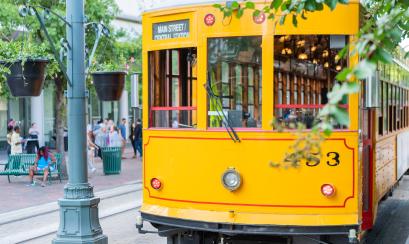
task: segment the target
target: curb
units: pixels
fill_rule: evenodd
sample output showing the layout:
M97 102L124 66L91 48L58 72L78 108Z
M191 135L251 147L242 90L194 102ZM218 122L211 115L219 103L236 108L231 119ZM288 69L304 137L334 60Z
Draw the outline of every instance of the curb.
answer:
M57 233L59 225L59 223L53 223L46 226L22 233L17 233L0 240L0 241L8 244L23 243ZM99 219L100 221L106 218L129 211L134 209L138 209L141 204L141 199L132 202L123 204L109 210L101 211Z
M52 202L36 206L22 209L0 214L0 225L8 224L9 223L26 219L58 211L59 209L58 201L54 201L56 202ZM132 181L134 182L129 182L121 186L101 191L95 193L95 196L100 198L101 200L115 197L119 196L133 192L141 191L142 187L141 181Z

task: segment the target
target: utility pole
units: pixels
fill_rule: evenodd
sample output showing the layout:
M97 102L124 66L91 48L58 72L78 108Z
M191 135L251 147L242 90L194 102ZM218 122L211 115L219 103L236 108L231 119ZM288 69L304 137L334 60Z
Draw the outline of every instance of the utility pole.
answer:
M68 23L67 28L68 51L67 66L67 73L71 82L68 86L68 121L69 145L68 156L69 160L68 165L68 171L69 179L67 184L64 189L64 198L59 200L60 210L60 225L57 233L57 237L53 240L53 244L72 243L94 243L103 244L108 243L108 239L103 233L99 221L98 210L99 198L94 197L93 188L88 182L87 161L86 151L87 147L86 127L86 103L87 95L85 81L85 31L84 0L66 0L66 19Z

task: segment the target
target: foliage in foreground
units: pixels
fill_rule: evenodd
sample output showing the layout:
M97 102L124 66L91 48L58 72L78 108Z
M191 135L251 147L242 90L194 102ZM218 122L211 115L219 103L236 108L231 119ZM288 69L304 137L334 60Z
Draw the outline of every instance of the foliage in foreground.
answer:
M343 97L358 92L360 85L359 81L370 76L375 72L378 63L392 63L393 53L402 41L409 37L409 1L403 0L362 0L361 4L366 14L364 24L357 35L357 39L353 46L348 45L338 54L340 58L345 57L351 49L350 56L359 55L360 59L355 66L344 68L335 78L343 83L336 84L328 94L328 102L316 118L317 122L309 135L300 132L305 128L298 124L298 133L295 141L284 158L282 162L298 168L300 161L315 161L320 159L321 155L320 148L325 136L330 136L336 124L349 126L349 117L347 112L338 106ZM214 6L223 12L225 19L233 16L240 18L245 11L252 11L254 17L264 13L270 21L274 21L274 26L285 23L286 19L291 18L293 26L297 27L299 18L308 19L308 14L313 12L320 11L327 7L333 10L340 4L348 4L348 0L273 0L268 2L261 7L252 1L245 1L241 3L233 1L228 5L215 4ZM279 128L280 124L274 123L275 128ZM280 163L272 163L273 166L280 166ZM409 57L407 52L405 58Z

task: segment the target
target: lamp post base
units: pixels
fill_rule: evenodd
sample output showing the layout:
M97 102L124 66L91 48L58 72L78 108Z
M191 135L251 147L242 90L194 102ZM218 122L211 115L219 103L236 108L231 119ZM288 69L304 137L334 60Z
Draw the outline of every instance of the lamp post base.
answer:
M60 213L60 225L57 233L57 237L53 240L53 244L66 244L70 243L87 244L107 244L108 240L107 236L103 235L102 229L99 222L98 209L99 198L90 198L86 199L59 199Z

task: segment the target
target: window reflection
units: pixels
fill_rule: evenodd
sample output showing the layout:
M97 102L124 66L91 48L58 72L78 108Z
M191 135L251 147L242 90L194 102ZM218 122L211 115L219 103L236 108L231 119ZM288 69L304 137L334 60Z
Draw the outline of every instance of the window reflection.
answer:
M346 58L340 59L337 53L347 45L347 36L311 35L296 35L290 36L275 36L274 43L274 92L275 118L287 128L299 122L303 123L307 128L311 128L314 124L314 120L320 110L328 101L327 94L336 82L335 78L338 72L348 65ZM344 109L346 109L347 97L345 97L342 102Z
M150 96L149 127L174 128L195 128L197 122L196 101L197 67L196 63L197 57L197 52L196 48L185 48L181 49L174 49L155 51L149 52L149 76Z
M261 97L262 86L261 77L262 62L261 61L261 37L231 37L229 38L213 38L208 40L208 81L211 88L216 96L216 98L208 97L208 126L213 128L222 127L223 116L220 116L220 112L224 113L226 118L228 119L233 127L261 127L261 112L262 108ZM218 104L223 107L218 110Z

